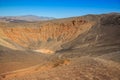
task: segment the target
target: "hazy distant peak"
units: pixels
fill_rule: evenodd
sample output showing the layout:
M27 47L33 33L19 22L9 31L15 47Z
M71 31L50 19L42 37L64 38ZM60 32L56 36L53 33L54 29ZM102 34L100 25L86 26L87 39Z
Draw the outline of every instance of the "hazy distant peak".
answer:
M38 21L51 20L56 18L50 17L39 16L33 15L24 15L22 16L0 16L0 23L1 21L5 22L5 21L9 22L13 21L11 22L15 21L16 23L16 21L18 22L21 21L19 22L23 21L21 22L26 21Z

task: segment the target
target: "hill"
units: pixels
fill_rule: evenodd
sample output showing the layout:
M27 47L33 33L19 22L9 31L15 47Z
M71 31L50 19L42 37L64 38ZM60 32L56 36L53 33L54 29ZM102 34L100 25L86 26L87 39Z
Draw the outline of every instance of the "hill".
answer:
M78 17L74 17L61 19L52 20L39 22L31 22L13 23L15 22L5 23L1 22L0 25L0 73L1 79L6 80L33 80L31 79L38 80L47 80L45 79L54 80L119 80L120 78L120 23L120 14L118 13L109 13L111 14L91 15L87 15Z
M0 18L0 22L29 22L42 21L56 19L52 17L45 17L41 16L29 15L24 15L22 16L1 16Z

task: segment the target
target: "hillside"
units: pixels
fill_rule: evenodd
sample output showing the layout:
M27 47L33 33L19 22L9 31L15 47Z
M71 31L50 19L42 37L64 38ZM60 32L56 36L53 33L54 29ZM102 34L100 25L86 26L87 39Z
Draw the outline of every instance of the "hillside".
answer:
M118 13L110 13L112 14L91 15L87 15L78 17L74 17L61 19L52 20L39 22L23 22L19 23L13 22L6 23L2 22L0 24L0 75L2 80L33 80L31 79L38 80L119 80L120 78L120 14Z

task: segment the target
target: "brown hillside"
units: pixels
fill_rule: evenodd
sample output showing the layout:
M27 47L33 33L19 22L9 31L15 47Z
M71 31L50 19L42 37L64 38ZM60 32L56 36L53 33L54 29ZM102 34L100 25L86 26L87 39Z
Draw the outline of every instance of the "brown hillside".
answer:
M79 20L73 20L67 21L63 23L63 22L56 23L50 22L52 23L48 22L43 24L38 26L37 28L36 25L40 23L36 23L35 25L29 26L28 23L25 23L20 26L21 25L17 26L19 25L15 23L6 24L2 25L2 26L1 30L3 31L2 35L3 34L10 40L14 42L20 46L23 47L27 49L35 50L44 49L49 49L53 51L60 50L60 46L65 43L70 41L74 39L79 35L87 31L91 28L94 23L93 21L88 21L90 22L83 20L81 20L77 19ZM51 45L52 43L53 47ZM12 27L9 27L10 26ZM19 51L19 48L18 49Z

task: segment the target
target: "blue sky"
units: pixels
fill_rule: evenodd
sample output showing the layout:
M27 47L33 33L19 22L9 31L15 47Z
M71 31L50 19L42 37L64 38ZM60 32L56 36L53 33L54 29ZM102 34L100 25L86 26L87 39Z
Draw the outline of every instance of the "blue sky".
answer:
M0 0L0 16L12 16L27 15L31 15L44 16L60 18L76 16L79 16L89 14L98 14L105 13L116 12L120 12L120 0Z

